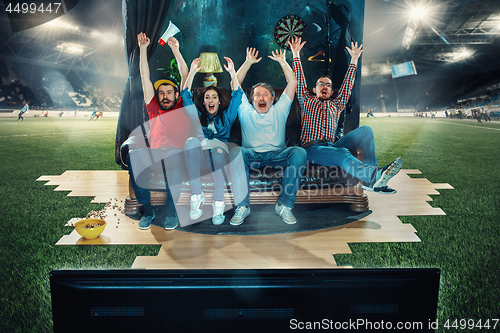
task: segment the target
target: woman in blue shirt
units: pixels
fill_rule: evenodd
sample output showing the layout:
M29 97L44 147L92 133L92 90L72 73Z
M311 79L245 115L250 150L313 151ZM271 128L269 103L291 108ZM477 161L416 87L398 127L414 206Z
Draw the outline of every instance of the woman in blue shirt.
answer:
M211 169L214 184L213 213L212 223L216 225L222 224L225 219L224 213L225 207L224 201L225 167L227 163L228 151L227 143L229 139L231 127L238 115L238 110L243 92L237 77L232 60L224 57L229 64L224 66L231 76L232 96L230 103L222 96L218 88L214 86L206 87L196 100L196 111L193 107L193 98L191 87L195 74L201 69L198 58L193 61L181 95L184 105L191 117L195 111L199 119L203 135L199 132L198 138L189 138L185 145L185 160L188 170L192 194L190 202L191 208L189 217L193 220L198 219L202 214L201 208L205 201L205 196L201 188L200 177L201 171Z

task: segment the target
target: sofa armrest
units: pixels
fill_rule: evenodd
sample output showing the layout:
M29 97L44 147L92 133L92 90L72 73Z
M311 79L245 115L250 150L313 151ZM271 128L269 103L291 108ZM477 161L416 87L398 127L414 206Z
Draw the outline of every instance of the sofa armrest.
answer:
M126 140L124 141L120 147L120 156L122 164L127 167L127 163L126 163L128 155L131 150L146 146L149 146L147 140L147 138L140 136L131 136Z

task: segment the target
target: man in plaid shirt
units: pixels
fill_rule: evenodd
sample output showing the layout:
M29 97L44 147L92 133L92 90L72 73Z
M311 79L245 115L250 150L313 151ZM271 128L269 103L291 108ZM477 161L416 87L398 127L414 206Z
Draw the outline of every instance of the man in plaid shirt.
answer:
M398 158L384 168L379 168L376 157L373 132L370 127L364 126L355 129L334 143L339 116L344 109L349 99L354 82L358 59L363 51L362 45L358 46L357 42L346 48L351 56L350 64L343 82L338 93L337 97L333 98L332 79L327 76L323 76L318 79L311 95L308 90L300 58L300 51L306 42L301 42L301 38L294 38L290 44L293 55L293 69L298 81L296 93L301 109L301 146L306 149L309 161L318 165L331 166L340 166L348 173L364 182L363 188L368 191L386 194L397 193L394 189L387 187L387 182L400 171L403 163L402 159ZM360 161L350 153L351 148L360 147L364 152L364 161Z

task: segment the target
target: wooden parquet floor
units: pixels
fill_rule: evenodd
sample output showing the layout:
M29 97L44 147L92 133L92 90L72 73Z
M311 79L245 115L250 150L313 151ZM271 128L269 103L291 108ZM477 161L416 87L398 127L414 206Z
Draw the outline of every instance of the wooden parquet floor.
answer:
M80 237L74 229L69 235L63 235L56 245L130 245L135 244L162 245L157 256L136 258L131 268L156 269L256 269L287 268L338 268L332 255L342 253L351 253L348 243L387 242L418 242L417 232L411 224L402 223L397 216L438 215L446 215L440 208L433 208L428 203L433 200L429 195L439 195L438 189L454 189L448 184L434 184L423 178L409 178L409 174L421 174L418 170L407 170L402 170L390 182L390 186L397 189L398 193L391 195L384 195L367 192L372 213L364 218L343 226L316 231L261 236L201 235L176 230L168 231L156 226L144 231L139 230L137 225L138 221L123 215L123 204L128 192L128 171L67 171L58 176L41 176L37 181L46 181L46 185L56 185L55 191L69 191L68 196L93 197L92 203L107 203L103 210L89 213L100 215L108 224L101 236L93 240L86 240ZM75 217L65 224L69 226L84 217ZM228 223L229 215L224 223Z

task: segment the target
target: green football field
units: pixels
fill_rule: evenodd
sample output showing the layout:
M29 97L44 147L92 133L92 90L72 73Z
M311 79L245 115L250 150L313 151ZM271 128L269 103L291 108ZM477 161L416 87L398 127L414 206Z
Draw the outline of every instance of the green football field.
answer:
M414 225L421 243L386 243L352 244L352 254L335 256L338 265L348 265L358 268L434 267L442 270L438 314L440 325L449 320L450 328L439 330L444 332L493 331L494 319L500 318L500 202L500 122L477 123L471 120L416 118L411 117L369 118L362 117L361 123L374 129L379 165L384 166L400 155L404 161L403 169L418 169L431 183L450 183L454 190L440 190L440 195L433 196L432 206L441 208L447 215L441 216L400 217L402 221ZM90 204L90 198L66 197L67 192L54 192L54 187L35 180L42 175L59 175L68 170L121 170L114 162L114 150L117 118L105 118L93 121L83 118L27 118L23 121L0 117L0 138L1 152L0 175L1 211L0 236L1 259L0 332L52 332L52 319L49 286L49 271L56 269L95 269L130 268L136 256L154 256L161 246L54 246L61 236L72 231L63 225L73 217L84 216L91 210L102 209L103 205ZM460 319L486 322L489 318L490 329L460 329ZM456 318L457 328L451 327Z

